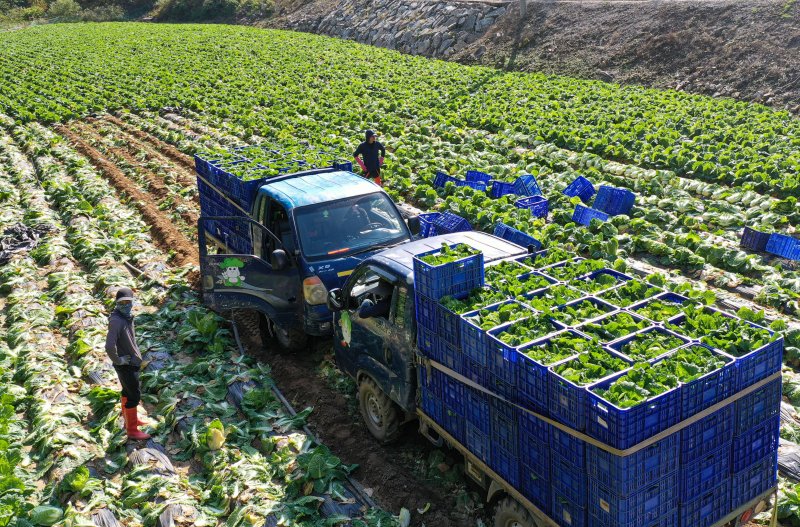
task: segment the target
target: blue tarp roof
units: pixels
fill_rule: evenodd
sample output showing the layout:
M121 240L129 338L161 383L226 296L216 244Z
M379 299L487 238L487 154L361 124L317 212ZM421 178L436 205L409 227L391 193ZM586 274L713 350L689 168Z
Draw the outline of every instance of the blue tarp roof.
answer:
M324 173L304 175L279 180L271 183L267 182L261 187L262 191L267 191L284 206L288 209L372 193L381 190L379 186L368 180L350 172L342 171L334 171Z

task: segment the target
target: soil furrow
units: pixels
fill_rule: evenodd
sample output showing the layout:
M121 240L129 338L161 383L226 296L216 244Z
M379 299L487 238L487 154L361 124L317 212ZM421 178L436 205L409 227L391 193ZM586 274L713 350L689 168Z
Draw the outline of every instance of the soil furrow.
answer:
M131 142L139 147L164 159L168 159L177 165L175 170L183 169L178 175L181 182L186 185L195 185L195 180L194 176L195 164L192 157L183 153L173 146L161 141L147 133L132 126L113 115L107 114L102 119L115 125L124 132Z
M199 253L196 245L180 232L158 207L152 197L138 188L134 183L130 181L118 167L66 126L60 125L55 129L69 140L80 154L86 157L106 178L118 191L125 194L131 201L149 225L154 240L159 247L167 253L174 253L173 263L177 265L198 264L199 260Z
M197 203L179 194L165 185L161 176L142 166L141 162L125 149L114 147L104 143L106 138L95 129L84 123L74 122L72 124L82 133L84 138L96 141L113 156L123 160L137 170L147 183L147 191L155 196L160 204L170 198L177 198L193 209L189 211L185 210L177 212L186 225L187 229L194 230L198 220Z

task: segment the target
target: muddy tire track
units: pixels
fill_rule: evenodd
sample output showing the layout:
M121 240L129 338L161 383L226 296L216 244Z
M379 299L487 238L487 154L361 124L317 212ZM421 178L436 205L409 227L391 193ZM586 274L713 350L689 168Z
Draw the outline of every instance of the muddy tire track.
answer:
M74 132L64 125L59 125L54 128L68 140L79 153L88 159L93 166L112 184L117 191L127 196L149 225L152 237L157 246L166 253L174 252L173 263L179 266L189 264L197 265L199 261L199 252L196 244L192 242L176 228L174 224L158 206L152 196L144 192L123 173L116 165Z

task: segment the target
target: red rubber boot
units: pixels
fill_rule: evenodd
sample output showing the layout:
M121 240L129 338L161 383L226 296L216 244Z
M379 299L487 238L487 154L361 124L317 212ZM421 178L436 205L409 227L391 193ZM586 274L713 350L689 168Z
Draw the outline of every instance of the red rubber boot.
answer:
M134 440L145 440L150 438L150 435L138 429L137 412L137 407L132 408L124 408L123 412L125 417L126 431L128 438Z

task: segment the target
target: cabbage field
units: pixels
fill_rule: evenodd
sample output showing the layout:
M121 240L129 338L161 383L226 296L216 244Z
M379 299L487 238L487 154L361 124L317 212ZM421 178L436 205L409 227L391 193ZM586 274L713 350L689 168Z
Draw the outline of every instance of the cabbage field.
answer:
M239 352L226 321L202 308L195 290L199 207L191 155L197 151L265 143L289 151L311 146L349 158L367 127L377 130L388 151L383 179L392 197L425 210L450 210L468 219L476 229L491 231L499 220L528 233L548 246L610 261L616 269L658 272L678 292L738 309L741 316L769 324L780 318L787 322L784 387L787 403L800 405L800 264L739 247L743 227L798 236L800 217L800 119L754 104L566 78L463 66L312 35L240 27L120 23L45 25L0 35L0 229L26 228L43 238L32 250L12 254L0 270L0 526L59 525L344 525L336 506L349 505L347 476L353 468L303 433L304 411L294 417L271 390L270 367ZM134 283L142 300L137 321L147 364L142 380L154 440L138 450L126 445L118 414L117 383L103 350L105 320L114 286ZM536 219L505 197L494 199L469 187L432 187L437 169L461 178L467 170L478 170L510 183L522 174L534 174L550 204L549 220ZM586 227L571 222L575 203L560 192L580 174L600 185L629 188L637 195L632 213ZM407 525L407 511L355 507L352 526ZM800 525L800 486L782 479L781 515L786 525ZM800 442L800 417L787 404L781 436Z

